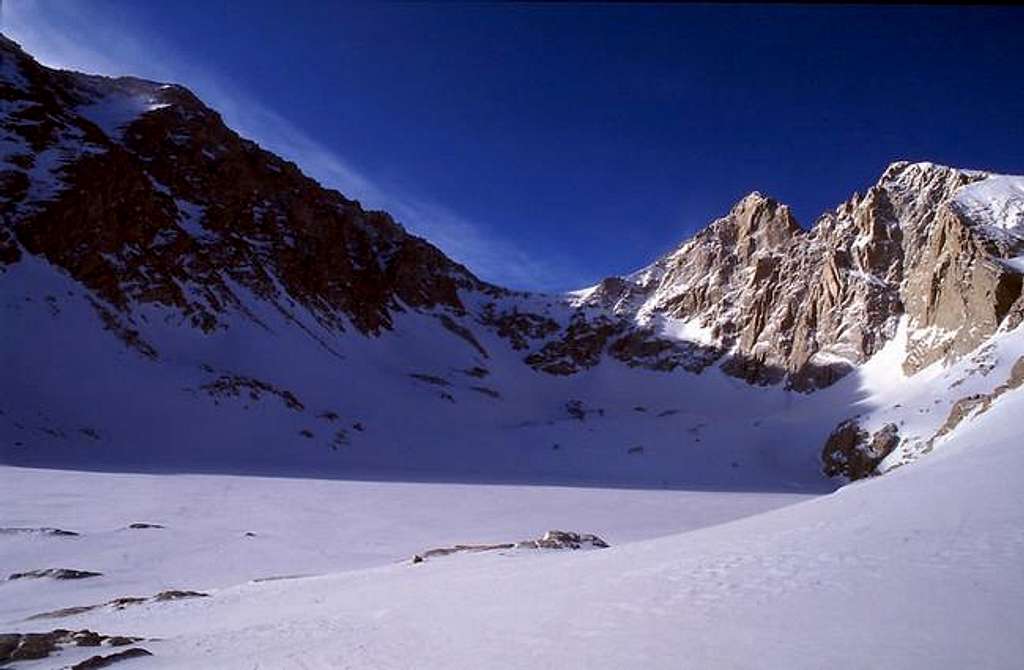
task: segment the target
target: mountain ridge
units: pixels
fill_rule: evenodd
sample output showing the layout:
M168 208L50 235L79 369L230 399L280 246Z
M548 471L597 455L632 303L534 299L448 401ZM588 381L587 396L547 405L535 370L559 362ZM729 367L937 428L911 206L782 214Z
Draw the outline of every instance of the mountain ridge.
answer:
M54 427L66 404L34 377L54 354L35 347L68 347L55 328L102 334L144 359L136 381L107 376L82 356L124 361L109 340L58 353L63 365L106 380L95 403L119 403L135 384L154 389L150 402L159 404L186 388L182 414L229 427L219 440L234 443L249 431L200 403L241 405L243 411L280 400L292 435L286 441L326 443L331 453L307 457L319 465L362 440L371 414L377 426L412 416L423 436L391 435L404 459L430 469L430 454L418 452L430 430L461 445L450 447L477 470L588 469L584 452L557 465L524 446L500 456L470 453L452 427L478 411L485 442L516 444L523 426L533 441L550 442L545 422L569 420L574 441L592 439L588 422L626 411L614 456L599 464L644 480L656 477L665 463L694 463L698 456L671 451L678 429L695 445L719 410L706 403L743 396L782 422L793 393L826 394L806 407L834 401L792 454L779 453L784 432L755 439L758 467L806 467L822 453L837 453L828 431L847 420L860 391L842 382L893 345L903 347L900 364L907 379L935 365L957 370L994 337L1015 330L1024 316L1020 259L1024 246L1016 179L924 163L894 162L863 196L856 194L804 230L785 205L755 190L674 250L635 272L565 296L518 292L488 284L383 213L372 211L302 174L299 167L240 137L185 87L125 77L117 79L46 69L3 37L0 73L0 271L11 324L2 350L14 373L4 387L25 406L4 413L4 461L77 459L80 445L105 432L122 458L127 438L92 426ZM313 428L309 395L358 407L344 427ZM924 444L930 435L902 435L856 470L837 467L844 477L871 474L905 444ZM633 423L654 402L668 418L690 413L686 425ZM709 468L735 478L741 451L722 450ZM372 469L388 462L386 457L342 455ZM864 451L856 430L838 453ZM261 356L306 358L294 366L252 357ZM353 385L369 384L375 399L359 398ZM158 424L167 420L138 405L134 410ZM634 445L628 431L646 435L647 445ZM632 411L619 386L637 395ZM333 408L317 410L326 417L346 414ZM736 379L751 386L730 391ZM226 354L232 346L251 355ZM711 388L706 402L693 398Z
M970 220L956 206L955 193L967 184L993 177L985 172L959 170L929 163L893 162L863 197L856 193L832 212L825 212L810 229L799 229L783 205L756 192L740 200L728 213L649 266L624 277L611 278L577 295L581 304L601 304L621 313L634 312L640 321L657 312L688 320L696 320L727 348L734 345L754 359L784 371L789 385L800 391L828 385L878 351L895 333L895 320L908 309L924 328L939 324L951 330L974 319L985 322L980 332L945 346L920 345L904 364L909 372L916 371L943 357L952 361L992 334L1009 314L1015 323L1021 308L1020 274L1012 267L988 265L990 271L962 280L965 285L983 284L981 290L996 293L996 304L989 314L980 303L966 304L961 310L942 302L946 295L926 297L926 285L934 281L931 264L936 264L950 233L957 234L981 262L1013 259L1022 249L1019 236L998 245L978 230L985 224ZM758 250L756 210L746 211L755 202L782 213L767 228L772 234ZM782 275L809 289L812 309L801 307L799 295L784 296L780 306L774 293L792 291ZM778 376L749 366L734 368L737 373L755 383L783 381ZM711 306L718 299L741 305L749 320L736 324L737 315ZM728 286L736 262L750 285ZM814 368L815 355L844 362ZM907 190L922 197L926 207L912 200L898 201ZM856 319L866 317L869 328L857 328ZM931 217L943 217L933 233ZM940 282L949 291L954 281ZM834 320L834 312L850 311ZM818 342L819 325L825 334Z

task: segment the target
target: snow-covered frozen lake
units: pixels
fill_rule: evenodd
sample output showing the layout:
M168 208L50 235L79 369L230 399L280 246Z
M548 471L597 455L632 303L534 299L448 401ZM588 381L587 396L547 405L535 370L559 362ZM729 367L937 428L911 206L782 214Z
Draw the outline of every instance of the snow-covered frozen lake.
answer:
M1024 654L1021 603L1024 598L1024 495L1018 424L1023 401L1015 395L966 427L955 443L914 464L825 496L511 486L385 483L216 476L108 474L1 468L0 511L3 527L58 527L81 534L0 533L0 567L7 572L59 567L103 572L104 576L78 580L25 579L0 583L0 631L23 632L89 628L106 635L135 635L155 655L126 663L126 668L656 668L923 669L1016 668ZM459 542L491 542L531 538L558 527L598 533L614 546L596 551L513 550L431 558L419 566L408 561L413 552ZM207 597L99 608L31 621L32 614L130 596L149 596L167 589L202 589ZM18 665L29 670L66 667L97 652L95 648L66 648L56 657ZM165 528L127 529L140 521Z
M717 524L809 499L803 494L351 481L211 475L125 474L0 467L0 528L58 528L79 533L78 537L55 537L24 533L0 535L0 576L43 568L67 568L103 572L103 577L81 581L73 587L79 600L97 602L127 595L147 595L169 589L221 588L268 577L323 574L394 564L430 548L461 543L507 542L537 537L554 528L596 533L614 546ZM0 585L0 621L11 622L37 612L81 603L68 601L69 582L26 580ZM155 524L164 528L130 529L136 523Z

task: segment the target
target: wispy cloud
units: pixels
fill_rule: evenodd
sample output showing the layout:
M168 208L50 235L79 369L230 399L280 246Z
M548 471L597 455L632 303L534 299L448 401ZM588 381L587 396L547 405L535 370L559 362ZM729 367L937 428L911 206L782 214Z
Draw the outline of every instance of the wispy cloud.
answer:
M157 36L115 29L96 17L96 7L67 1L33 0L6 0L3 5L3 32L48 66L116 76L129 74L156 80L178 82L195 91L208 104L218 110L231 127L273 152L297 163L304 171L328 187L335 188L370 208L387 210L410 231L425 238L487 280L515 288L542 290L562 290L575 287L580 277L570 261L526 252L511 240L499 238L485 226L465 218L448 207L424 197L383 186L334 151L313 139L274 109L224 81L212 68L193 62Z

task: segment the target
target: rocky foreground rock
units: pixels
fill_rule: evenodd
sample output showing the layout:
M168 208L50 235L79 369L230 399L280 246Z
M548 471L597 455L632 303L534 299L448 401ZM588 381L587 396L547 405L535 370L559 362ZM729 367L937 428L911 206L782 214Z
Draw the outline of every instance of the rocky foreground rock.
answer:
M102 635L86 629L76 631L57 629L52 631L39 633L18 633L0 634L0 663L23 661L33 661L45 658L65 647L122 647L132 645L144 639L119 635L113 636ZM71 670L83 670L105 667L117 661L135 657L152 655L148 651L137 647L105 655L97 655L73 666Z
M899 445L899 428L894 424L888 424L873 434L862 428L854 418L841 423L829 437L822 454L824 473L829 476L843 476L853 480L860 479L875 474L877 466Z

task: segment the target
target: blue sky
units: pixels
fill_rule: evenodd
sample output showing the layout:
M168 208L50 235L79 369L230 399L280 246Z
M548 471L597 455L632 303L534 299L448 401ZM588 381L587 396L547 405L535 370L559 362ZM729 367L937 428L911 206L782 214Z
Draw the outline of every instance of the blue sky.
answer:
M519 288L569 289L642 266L729 209L743 194L757 189L791 205L803 225L876 180L888 162L905 158L1014 173L1024 173L1023 11L1016 8L781 6L684 6L457 4L353 4L302 2L5 0L3 31L48 64L111 74L133 74L186 84L222 113L232 127L296 161L316 178L373 207L388 209L411 230L433 241L485 278Z

